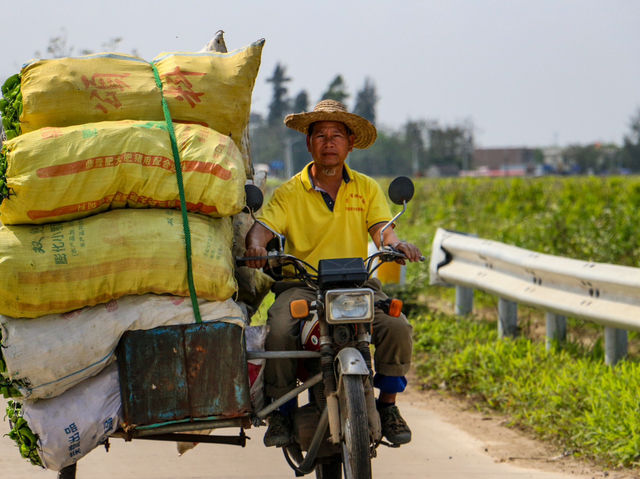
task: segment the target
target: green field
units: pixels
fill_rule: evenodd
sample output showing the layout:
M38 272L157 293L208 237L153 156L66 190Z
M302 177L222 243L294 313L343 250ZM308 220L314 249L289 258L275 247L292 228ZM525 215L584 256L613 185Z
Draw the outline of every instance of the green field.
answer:
M399 222L399 230L426 250L430 246L435 230L439 227L468 233L544 253L592 261L634 266L640 263L640 230L638 226L640 218L640 177L550 177L503 179L490 178L416 179L416 193L407 213Z
M636 398L640 379L640 365L635 354L613 368L604 365L601 340L598 327L569 318L569 342L562 348L546 350L543 338L526 334L536 328L525 325L523 337L515 341L498 339L495 318L495 299L479 293L475 305L486 312L480 317L458 318L437 310L435 305L453 301L452 290L428 286L427 266L409 265L407 286L399 293L411 306L410 316L415 328L415 364L424 387L442 389L447 394L461 395L474 400L478 408L490 408L505 413L514 427L524 428L534 435L556 444L560 449L609 467L638 468L640 456L640 401ZM640 177L545 177L521 179L421 179L416 182L416 194L406 215L399 220L398 233L422 247L425 256L429 256L433 237L438 226L549 254L592 261L634 266L640 263L640 231L639 227ZM542 321L543 315L529 309L527 321ZM637 336L632 333L629 340L633 343Z

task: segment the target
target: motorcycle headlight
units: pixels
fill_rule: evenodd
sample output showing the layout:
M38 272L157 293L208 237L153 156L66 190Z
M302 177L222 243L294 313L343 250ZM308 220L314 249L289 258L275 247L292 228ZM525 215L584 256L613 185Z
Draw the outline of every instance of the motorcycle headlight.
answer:
M374 294L373 290L366 288L360 288L358 289L348 289L330 290L326 292L325 301L326 317L327 323L369 322L373 322L374 298Z

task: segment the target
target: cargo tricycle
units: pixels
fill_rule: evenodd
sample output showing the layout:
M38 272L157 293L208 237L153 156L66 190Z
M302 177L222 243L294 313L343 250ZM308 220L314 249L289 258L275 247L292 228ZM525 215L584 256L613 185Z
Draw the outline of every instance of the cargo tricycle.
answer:
M364 286L379 266L386 262L403 260L404 254L388 246L382 246L367 258L342 258L321 260L317 269L301 260L284 252L284 237L273 230L275 241L266 258L271 274L304 284L315 292L315 299L291 302L291 315L303 321L302 349L297 351L267 351L247 350L242 326L221 322L166 326L144 331L128 331L121 339L117 352L124 423L112 436L130 440L146 439L245 446L247 428L264 425L267 417L285 403L295 400L297 404L293 414L293 441L282 448L286 460L298 477L315 472L317 478L367 479L372 476L371 462L379 445L393 446L383 441L372 385L371 326L376 308L381 308L389 314L399 316L402 304L395 300L376 301L373 290ZM299 386L258 410L251 402L247 360L292 358L299 359ZM389 193L391 201L404 207L384 228L390 227L405 211L415 189L410 179L400 176L390 184ZM247 188L247 205L252 215L262 204L262 192L249 184ZM203 430L238 427L240 432L234 436L205 434ZM75 479L76 468L74 464L60 471L59 478ZM235 258L238 265L260 258Z

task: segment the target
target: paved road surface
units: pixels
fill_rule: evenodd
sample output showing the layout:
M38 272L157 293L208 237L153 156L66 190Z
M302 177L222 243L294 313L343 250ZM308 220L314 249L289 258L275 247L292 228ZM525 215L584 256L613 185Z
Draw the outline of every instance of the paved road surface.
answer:
M120 439L112 439L110 453L101 447L91 452L78 463L78 479L150 479L261 478L293 478L294 474L287 466L280 450L262 446L262 438L266 427L248 429L247 434L252 438L245 449L235 446L201 444L181 457L177 455L175 443L137 440L127 443ZM435 413L417 404L401 404L402 411L412 426L414 437L413 442L398 449L379 448L379 456L373 461L374 477L399 479L436 478L459 479L587 479L593 476L570 475L519 468L511 464L497 462L485 452L483 443L453 426ZM0 440L0 477L10 479L55 479L57 473L32 466L21 458L13 442L3 436ZM8 422L0 423L1 434L8 432ZM217 432L235 434L238 429ZM4 412L4 402L0 400L0 405Z

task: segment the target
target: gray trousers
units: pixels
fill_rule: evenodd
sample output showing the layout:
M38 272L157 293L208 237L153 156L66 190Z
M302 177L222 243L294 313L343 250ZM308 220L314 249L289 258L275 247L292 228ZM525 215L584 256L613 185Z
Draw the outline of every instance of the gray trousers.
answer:
M388 376L405 376L409 371L412 353L412 327L403 314L398 317L391 317L376 307L372 331L372 343L375 347L374 360L374 368L376 372ZM287 350L301 350L300 327L301 320L292 317L289 310L289 303L296 299L305 299L312 301L316 299L315 291L305 286L289 288L278 294L268 313L269 331L266 340L266 351ZM265 392L268 397L276 398L294 388L296 384L297 359L267 359L265 369ZM382 291L380 282L376 279L370 279L365 286L373 289L375 301L388 298Z

